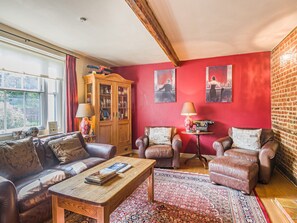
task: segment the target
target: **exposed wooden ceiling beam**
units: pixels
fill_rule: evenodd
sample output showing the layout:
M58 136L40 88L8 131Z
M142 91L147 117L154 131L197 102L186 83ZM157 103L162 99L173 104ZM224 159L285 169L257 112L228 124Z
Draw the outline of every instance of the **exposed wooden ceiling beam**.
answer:
M130 7L140 20L146 28L154 38L163 50L169 59L175 66L179 66L180 62L180 61L172 46L170 42L158 21L153 12L149 6L146 0L125 0Z

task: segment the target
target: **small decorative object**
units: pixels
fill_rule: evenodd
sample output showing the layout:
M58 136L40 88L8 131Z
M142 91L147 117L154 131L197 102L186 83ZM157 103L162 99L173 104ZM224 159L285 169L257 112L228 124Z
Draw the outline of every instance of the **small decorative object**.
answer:
M198 130L202 132L207 132L208 130L208 126L212 124L214 124L214 122L210 120L197 120L193 121L193 122L196 127L196 130Z
M58 133L58 126L56 121L50 121L52 122L48 122L49 132L49 134L53 134Z
M156 70L154 73L154 87L155 103L170 102L175 102L176 100L175 78L175 69L170 69L166 70Z
M22 134L22 131L16 131L12 132L12 135L13 139L17 140L21 138Z
M186 131L187 132L191 132L192 130L191 131L193 124L193 122L190 116L197 115L194 104L191 102L185 102L183 105L182 112L181 110L181 115L186 116L186 118L184 122L185 127Z
M26 133L27 137L28 136L38 137L37 136L39 132L39 129L36 127L33 127L29 128L29 129Z
M232 102L232 65L227 65L223 66L211 66L206 68L206 102Z
M89 68L89 73L96 74L101 74L106 75L111 73L112 72L111 68L100 65L99 66L93 65L87 65L88 70Z
M94 115L94 111L91 104L87 103L81 103L83 104L79 104L78 109L75 117L82 118L82 120L80 124L80 130L83 135L88 135L90 131L91 127L91 123L88 118Z

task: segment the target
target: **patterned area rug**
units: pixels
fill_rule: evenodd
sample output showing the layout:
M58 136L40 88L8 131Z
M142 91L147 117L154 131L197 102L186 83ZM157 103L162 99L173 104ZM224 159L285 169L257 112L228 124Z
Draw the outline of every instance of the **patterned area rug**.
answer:
M112 213L110 217L110 222L115 223L167 223L171 222L178 223L184 222L199 223L215 222L226 223L230 222L242 223L246 222L253 223L269 223L270 221L264 207L257 196L253 192L250 196L244 195L240 192L226 187L211 184L208 175L204 175L191 173L183 173L171 170L165 170L155 169L155 202L150 204L147 200L147 184L145 182ZM68 212L66 214L66 223L92 223L96 221L92 219Z

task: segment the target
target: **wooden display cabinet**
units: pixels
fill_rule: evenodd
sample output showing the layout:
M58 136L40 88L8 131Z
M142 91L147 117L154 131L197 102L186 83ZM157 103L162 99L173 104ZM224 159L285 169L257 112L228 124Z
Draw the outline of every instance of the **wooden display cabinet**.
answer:
M132 81L125 79L118 74L113 73L108 75L95 74L91 74L84 76L85 84L85 88L86 102L91 103L94 107L95 115L92 120L92 129L94 130L96 137L96 142L111 144L115 145L117 148L117 155L123 155L132 153L132 147L131 104L131 87Z

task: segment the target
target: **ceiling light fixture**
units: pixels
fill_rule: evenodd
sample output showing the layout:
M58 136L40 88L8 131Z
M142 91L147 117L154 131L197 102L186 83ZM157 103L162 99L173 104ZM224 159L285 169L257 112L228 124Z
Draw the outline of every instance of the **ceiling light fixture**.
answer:
M82 22L86 22L87 20L87 18L85 17L80 17L80 21Z

